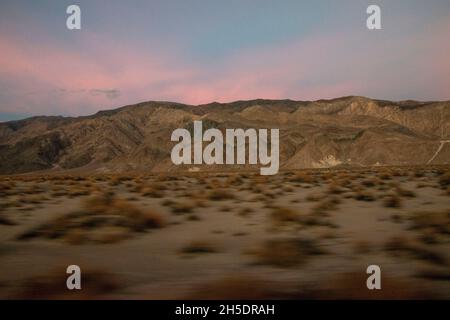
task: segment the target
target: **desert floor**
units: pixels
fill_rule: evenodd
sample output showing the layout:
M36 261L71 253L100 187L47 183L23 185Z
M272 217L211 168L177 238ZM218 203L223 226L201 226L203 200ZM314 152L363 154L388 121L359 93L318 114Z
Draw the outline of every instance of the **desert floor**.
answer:
M239 173L199 173L166 175L24 175L0 177L0 298L177 299L248 299L271 298L289 299L314 298L450 298L450 167L434 166L430 167L391 167L356 169L329 169L282 172L274 176L260 176L257 172ZM82 291L66 290L67 265L79 265L82 271ZM382 275L382 290L366 289L366 267L379 264Z

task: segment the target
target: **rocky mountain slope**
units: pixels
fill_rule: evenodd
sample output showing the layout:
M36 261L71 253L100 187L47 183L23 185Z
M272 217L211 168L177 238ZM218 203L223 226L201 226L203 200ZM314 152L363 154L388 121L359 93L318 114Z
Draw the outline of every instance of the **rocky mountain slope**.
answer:
M386 165L450 164L450 101L440 102L426 102L406 101L396 102L377 100L361 97L344 97L332 100L304 101L280 100L257 100L228 103L214 103L196 106L165 102L146 102L113 110L103 111L88 117L35 117L23 120L0 123L0 174L21 173L42 170L63 170L112 172L192 170L193 166L176 166L171 163L170 153L174 143L170 141L172 130L183 127L190 128L194 120L203 120L204 126L220 128L280 128L280 158L281 168L329 167L342 165L361 166ZM236 169L238 166L223 166L217 167L197 166L196 170L221 170Z

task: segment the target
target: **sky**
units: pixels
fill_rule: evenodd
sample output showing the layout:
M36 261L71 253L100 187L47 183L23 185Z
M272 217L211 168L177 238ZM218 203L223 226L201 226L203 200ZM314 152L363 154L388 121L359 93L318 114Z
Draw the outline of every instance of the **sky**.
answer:
M37 115L54 115L75 116L92 114L98 111L151 100L199 104L263 98L270 99L314 100L353 95L392 100L450 100L450 0L339 0L270 0L88 0L84 1L2 0L0 4L0 122ZM81 7L81 30L69 30L66 26L66 9L71 3ZM366 26L366 9L371 3L381 7L381 30L369 30Z

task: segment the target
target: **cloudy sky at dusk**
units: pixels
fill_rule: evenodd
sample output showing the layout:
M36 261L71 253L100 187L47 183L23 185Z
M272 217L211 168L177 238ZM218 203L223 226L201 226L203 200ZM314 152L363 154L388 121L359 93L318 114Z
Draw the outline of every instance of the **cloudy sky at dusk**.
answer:
M259 98L309 100L350 95L359 95L383 99L450 100L450 0L343 1L323 0L310 1L218 0L131 0L43 1L1 0L0 5L0 121L35 115L86 115L101 110L149 100L162 100L197 104ZM366 28L366 9L369 4L379 4L382 11L382 30L371 31ZM66 7L71 4L79 4L82 12L82 29L73 31L66 29Z

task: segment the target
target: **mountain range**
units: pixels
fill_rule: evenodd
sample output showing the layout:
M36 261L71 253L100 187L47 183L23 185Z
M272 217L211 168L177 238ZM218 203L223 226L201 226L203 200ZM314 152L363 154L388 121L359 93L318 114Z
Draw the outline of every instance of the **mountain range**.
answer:
M408 100L395 102L352 96L328 100L304 101L261 99L228 103L213 103L195 106L176 103L151 101L100 112L90 116L77 117L41 116L15 121L0 123L0 174L11 174L39 171L96 172L108 173L192 171L237 169L243 166L176 166L171 162L170 153L174 143L170 139L172 131L177 128L192 128L193 120L202 120L204 127L223 129L230 128L280 128L280 169L321 168L343 166L419 165L428 164L450 164L450 101L422 102Z

